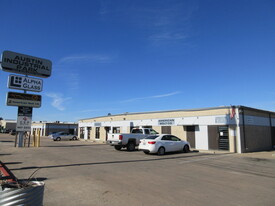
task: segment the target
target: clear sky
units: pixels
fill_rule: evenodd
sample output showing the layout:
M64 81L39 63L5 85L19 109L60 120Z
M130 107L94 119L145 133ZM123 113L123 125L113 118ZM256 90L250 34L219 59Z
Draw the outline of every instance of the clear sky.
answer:
M7 50L38 57L49 59L53 62L52 77L43 78L42 107L33 111L33 121L76 121L80 119L129 112L138 112L201 108L234 105L241 105L275 111L275 0L65 0L0 0L1 31L0 36L0 52ZM7 91L22 92L6 88L9 73L0 70L0 118L17 119L17 107L6 106L6 95Z

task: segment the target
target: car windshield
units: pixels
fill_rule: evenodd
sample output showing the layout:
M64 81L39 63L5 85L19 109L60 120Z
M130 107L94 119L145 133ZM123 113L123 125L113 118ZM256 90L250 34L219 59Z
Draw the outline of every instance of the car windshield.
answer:
M159 134L159 133L152 129L150 132L152 134Z
M153 136L149 136L144 139L155 139L159 136L157 135L151 135Z
M142 129L134 129L133 128L132 133L141 133L142 135Z

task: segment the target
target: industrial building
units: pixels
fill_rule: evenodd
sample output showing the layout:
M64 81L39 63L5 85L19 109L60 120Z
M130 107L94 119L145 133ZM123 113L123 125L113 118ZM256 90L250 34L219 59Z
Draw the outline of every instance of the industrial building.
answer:
M221 107L183 110L161 111L138 113L127 113L115 115L109 114L105 116L79 120L79 138L87 140L91 140L101 142L106 142L108 133L129 133L133 127L141 127L152 128L160 133L167 134L172 134L177 136L182 139L190 142L192 149L201 150L221 150L236 153L241 153L266 150L270 150L275 148L275 112L266 111L254 108L242 106L223 106Z
M0 132L4 132L14 130L16 129L16 124L17 124L16 120L2 119L0 121Z
M61 122L58 121L54 122L38 121L40 122L32 122L31 131L31 135L37 134L36 135L40 134L42 136L47 136L52 133L60 132L62 131L67 132L74 135L77 135L78 129L78 125L77 123Z

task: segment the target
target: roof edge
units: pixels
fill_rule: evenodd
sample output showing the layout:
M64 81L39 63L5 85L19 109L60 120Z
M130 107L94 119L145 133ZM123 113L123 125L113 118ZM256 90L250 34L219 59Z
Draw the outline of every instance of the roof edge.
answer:
M106 117L111 117L118 116L129 115L146 114L163 113L170 112L174 112L191 111L201 111L205 110L205 111L209 110L220 109L230 109L233 105L231 106L223 106L215 107L203 108L189 109L185 109L169 110L157 111L141 112L128 112L119 114L109 115L93 117L89 118L79 119L79 121L87 120L90 119L94 119ZM242 107L240 106L234 106L237 107Z

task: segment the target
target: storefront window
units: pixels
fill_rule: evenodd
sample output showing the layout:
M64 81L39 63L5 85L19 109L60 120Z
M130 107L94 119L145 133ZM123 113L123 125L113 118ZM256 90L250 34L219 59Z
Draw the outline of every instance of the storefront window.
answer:
M111 133L120 133L120 127L113 127L113 132Z

